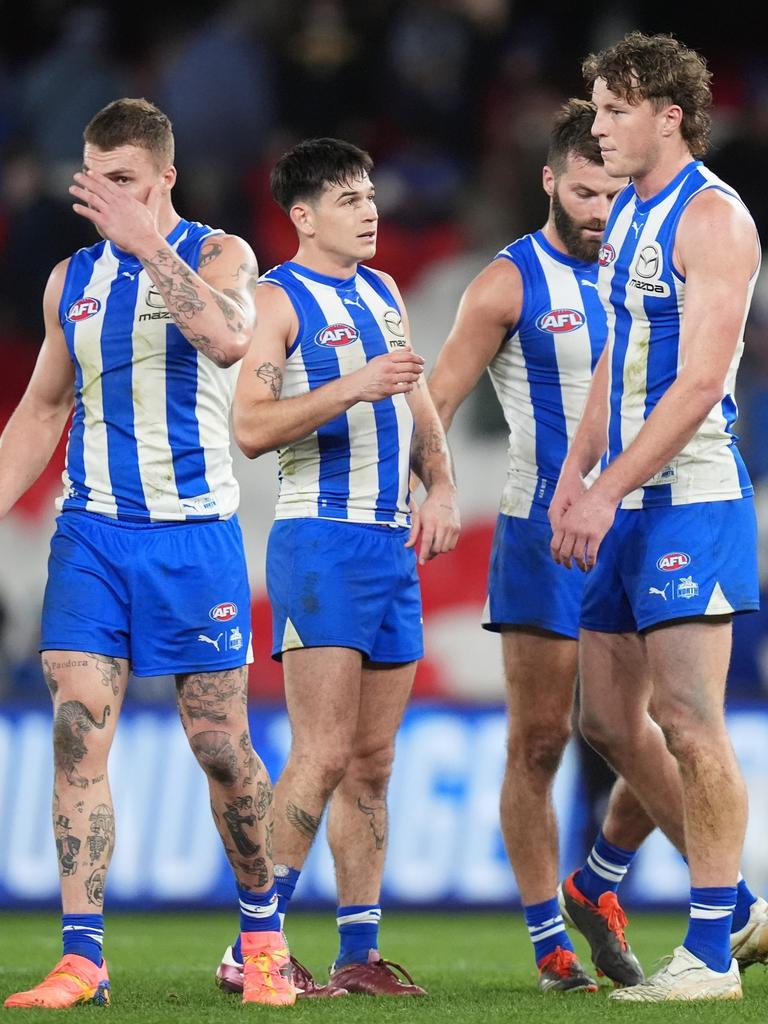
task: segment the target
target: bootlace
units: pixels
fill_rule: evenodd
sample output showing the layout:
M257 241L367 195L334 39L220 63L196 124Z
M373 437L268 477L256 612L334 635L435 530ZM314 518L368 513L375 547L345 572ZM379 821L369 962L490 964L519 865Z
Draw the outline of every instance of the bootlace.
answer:
M597 907L599 913L606 921L608 928L619 940L622 950L626 950L628 946L625 936L624 931L628 923L628 918L618 902L616 894L612 892L606 892L600 896Z

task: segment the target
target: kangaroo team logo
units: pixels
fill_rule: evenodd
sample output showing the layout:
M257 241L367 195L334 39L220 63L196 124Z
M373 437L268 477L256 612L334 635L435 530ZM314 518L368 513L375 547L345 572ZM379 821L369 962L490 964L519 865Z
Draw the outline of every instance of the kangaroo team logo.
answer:
M323 347L329 347L334 348L343 347L352 344L360 338L358 330L353 325L336 323L325 327L318 332L315 337L315 343Z
M86 296L72 303L67 312L66 317L70 322L79 322L89 318L97 314L101 308L101 302L95 298Z
M580 311L568 308L559 308L547 312L541 315L536 322L538 329L553 333L566 333L577 329L584 325L585 317Z

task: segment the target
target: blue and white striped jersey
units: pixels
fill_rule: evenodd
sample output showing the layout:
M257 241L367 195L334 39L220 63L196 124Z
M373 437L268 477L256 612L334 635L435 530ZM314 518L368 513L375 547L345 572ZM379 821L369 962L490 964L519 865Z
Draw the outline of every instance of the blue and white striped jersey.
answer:
M501 251L496 258L510 259L522 274L523 300L519 322L510 329L499 351L488 368L509 428L509 467L500 510L506 515L545 521L563 461L581 416L594 368L606 341L606 318L597 290L597 266L558 252L540 232L524 236Z
M225 518L236 512L240 492L232 471L229 432L229 412L238 366L222 370L188 343L165 307L164 300L137 258L104 241L71 256L58 313L75 370L75 408L68 441L63 495L56 503L60 510L83 510L121 519L141 521L175 521ZM195 270L204 241L217 231L182 219L168 237L168 243Z
M414 421L405 395L399 394L374 403L359 402L306 437L279 450L280 488L275 518L316 517L367 523L411 524L408 508L410 449ZM380 275L362 265L348 280L325 276L289 260L267 272L260 281L284 288L296 312L299 325L297 335L288 352L284 371L282 397L289 398L306 393L364 366L370 359L406 345L400 307Z
M664 189L649 200L641 202L631 184L617 197L608 220L600 257L599 290L608 314L610 390L609 434L606 461L614 460L635 438L648 416L677 376L681 364L680 331L685 295L685 281L672 264L676 232L681 215L693 197L704 189L717 188L733 202L741 203L737 193L698 161L690 161ZM650 480L622 499L622 509L736 499L753 493L749 477L735 443L738 437L731 431L738 412L733 395L736 374L743 349L743 336L739 341L726 378L724 398L713 409L684 449ZM743 316L745 322L756 275L751 282Z

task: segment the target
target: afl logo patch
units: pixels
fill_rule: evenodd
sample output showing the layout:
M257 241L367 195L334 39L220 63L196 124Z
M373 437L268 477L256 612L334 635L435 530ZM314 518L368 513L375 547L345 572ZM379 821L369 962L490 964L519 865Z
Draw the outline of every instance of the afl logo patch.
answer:
M71 304L65 318L71 322L79 322L89 318L97 314L101 308L101 304L99 300L92 297L85 296Z
M359 332L353 325L337 323L329 325L319 331L314 338L315 343L323 347L330 347L334 348L350 345L359 339Z
M560 308L543 313L536 321L536 325L539 329L552 333L566 333L577 329L584 325L585 321L584 315L576 309Z
M656 566L659 570L666 572L675 572L688 566L691 562L691 558L687 553L681 552L669 552L658 559Z
M613 246L609 243L603 243L600 248L598 258L598 262L601 267L609 266L616 259L616 252Z
M238 613L238 609L235 603L229 602L223 602L213 607L209 612L209 617L216 622L226 622L236 617Z

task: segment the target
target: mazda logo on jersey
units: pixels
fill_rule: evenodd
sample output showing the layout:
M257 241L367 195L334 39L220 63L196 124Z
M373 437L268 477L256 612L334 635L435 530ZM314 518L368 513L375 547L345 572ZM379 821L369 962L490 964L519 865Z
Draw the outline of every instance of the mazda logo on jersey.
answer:
M649 244L644 247L638 255L635 270L636 274L640 277L646 279L651 279L659 276L662 264L662 257L660 248L654 244Z
M314 338L315 343L323 347L341 347L349 345L358 340L360 336L358 331L353 325L340 323L336 323L327 326L319 331Z
M600 248L598 258L598 262L601 267L607 267L616 259L616 251L612 244L605 242Z
M101 304L99 300L95 298L86 296L72 303L65 317L71 322L79 322L89 318L97 314L101 308Z
M536 322L536 326L541 330L551 333L566 333L577 329L584 325L585 321L584 314L577 310L568 308L558 308L547 312L541 315Z

